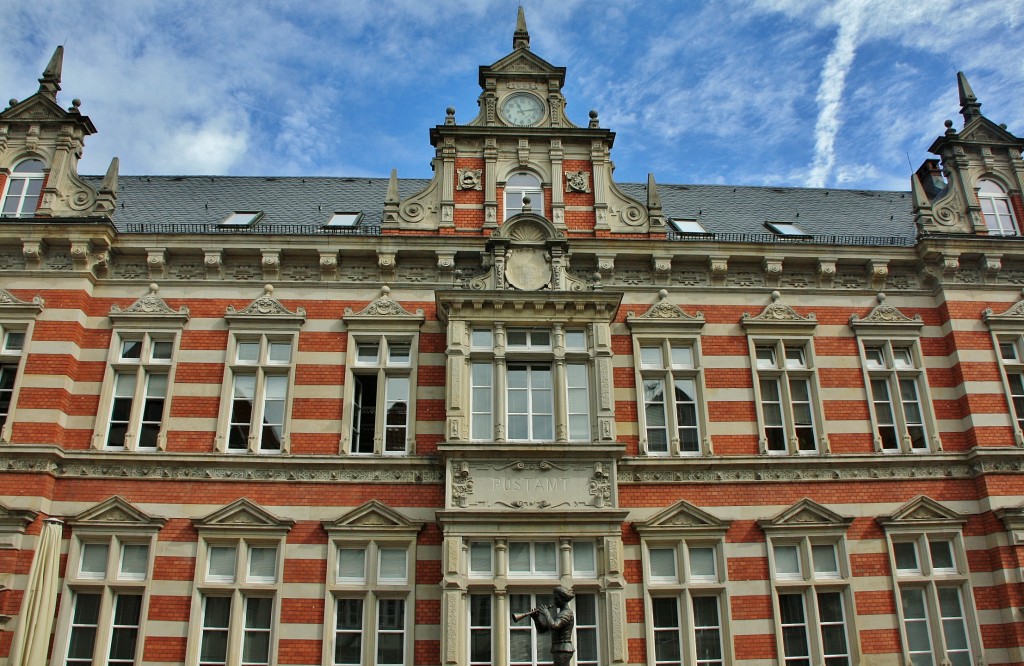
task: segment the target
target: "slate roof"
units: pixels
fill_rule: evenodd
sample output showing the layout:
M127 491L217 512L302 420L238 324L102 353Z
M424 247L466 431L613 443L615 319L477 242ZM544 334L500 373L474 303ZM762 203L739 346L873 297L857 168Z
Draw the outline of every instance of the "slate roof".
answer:
M380 226L388 179L379 178L175 176L121 176L114 222L119 231L137 232L184 233L215 232L218 224L234 211L263 211L263 216L252 231L310 233L323 225L334 211L363 212L362 226ZM769 242L774 236L764 225L765 220L795 223L814 236L848 236L893 238L910 245L916 234L909 192L658 184L665 217L699 220L709 232L727 241L732 234L761 234ZM422 190L430 182L424 178L399 180L399 194L404 198ZM642 202L647 201L646 183L618 183L624 192ZM84 179L97 188L102 178L89 176Z

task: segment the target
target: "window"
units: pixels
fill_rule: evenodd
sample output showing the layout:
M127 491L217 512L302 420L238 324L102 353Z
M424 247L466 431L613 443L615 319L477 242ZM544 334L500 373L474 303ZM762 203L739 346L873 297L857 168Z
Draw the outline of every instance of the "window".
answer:
M752 340L757 395L760 408L762 435L762 450L769 454L812 454L818 452L818 415L810 345L804 340L777 340Z
M765 226L775 234L782 237L799 238L811 238L811 235L802 229L797 225L793 223L789 223L765 221Z
M156 450L159 446L168 403L168 394L175 343L174 333L124 333L114 335L110 364L111 372L109 416L103 447L115 450Z
M967 554L964 548L962 533L966 518L925 496L918 496L891 515L877 519L887 533L890 556L890 564L897 601L905 663L917 666L948 664L955 666L971 666L980 655L981 642L968 574ZM926 530L922 528L920 515L928 516Z
M921 385L924 380L924 376L913 341L863 340L864 365L870 388L871 402L877 433L876 444L882 452L929 452L929 447Z
M410 448L410 425L413 358L413 338L405 336L360 336L355 339L355 352L351 372L352 383L351 416L351 454L405 454Z
M973 662L964 595L966 567L959 551L958 537L948 534L892 535L892 554L895 574L898 586L905 647L913 665L937 664L945 658L953 666L970 666Z
M642 388L643 408L641 413L642 445L649 455L697 455L701 454L700 403L699 393L701 380L696 362L696 342L669 340L652 341L640 340L637 345L639 383Z
M849 593L842 542L829 537L788 537L770 538L771 558L776 601L778 642L784 664L796 666L810 666L814 664L827 664L831 666L846 666L855 662L850 651L850 630L848 623Z
M1022 353L1024 349L1024 338L1018 334L1013 336L1001 336L997 339L999 352L1009 397L1016 423L1017 433L1017 442L1021 441L1024 430L1024 357Z
M563 329L559 324L550 329L508 328L498 325L493 328L473 328L471 332L470 371L471 434L474 440L546 441L590 441L593 437L591 417L591 378L592 354L587 344L588 336L584 329ZM502 385L505 391L495 390Z
M226 450L230 452L279 453L285 448L285 433L289 408L288 399L293 350L293 335L243 335L234 337L229 366L231 393Z
M17 164L8 178L0 211L3 217L33 217L38 205L45 176L44 171L45 166L42 161L35 159L26 159Z
M540 179L531 173L523 172L509 174L504 191L504 208L506 220L523 212L525 198L530 198L530 207L533 213L545 216L544 197Z
M22 330L15 330L0 326L0 370L0 428L6 424L13 405L14 392L20 360L24 350L26 332Z
M410 551L410 542L370 541L361 542L336 542L333 558L334 567L329 580L333 618L332 663L339 666L372 663L380 665L402 665L410 662L412 593L414 582L411 573L414 555Z
M323 227L329 228L334 227L353 227L358 225L362 217L362 212L334 212Z
M239 211L231 214L219 224L223 227L247 227L256 223L263 215L263 211Z
M113 665L136 663L139 641L150 563L151 537L106 537L85 535L75 541L77 552L73 549L67 575L67 582L70 592L71 608L65 661L68 665L102 663Z
M720 542L698 538L667 542L647 542L645 571L650 605L650 639L653 645L655 665L678 666L683 664L724 665L726 640L723 621L724 577L720 557Z
M280 543L275 541L239 539L235 540L204 540L205 548L204 567L201 575L202 611L201 632L198 663L204 666L225 665L229 663L240 663L244 666L266 665L271 663L272 619L274 615L276 585L278 580Z
M684 219L670 218L669 222L672 228L677 232L683 234L706 235L709 233L703 225L699 221L692 219Z
M1009 198L1003 188L993 180L983 179L978 181L977 196L989 234L1007 236L1013 236L1019 233Z

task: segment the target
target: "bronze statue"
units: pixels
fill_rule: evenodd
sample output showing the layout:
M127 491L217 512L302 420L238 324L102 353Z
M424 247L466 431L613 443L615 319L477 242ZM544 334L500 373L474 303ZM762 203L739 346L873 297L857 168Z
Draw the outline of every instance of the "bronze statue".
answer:
M551 650L554 666L570 666L574 650L572 639L574 624L574 616L572 611L568 606L568 602L574 598L573 591L560 585L554 588L553 593L555 604L551 606L541 606L524 613L512 614L513 621L518 622L531 616L538 633L544 633L551 632Z

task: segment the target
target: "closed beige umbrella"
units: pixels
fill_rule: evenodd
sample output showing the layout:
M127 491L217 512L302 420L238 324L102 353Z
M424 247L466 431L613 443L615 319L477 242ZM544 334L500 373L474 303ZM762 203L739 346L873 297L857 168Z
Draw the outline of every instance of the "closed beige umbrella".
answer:
M53 518L45 520L31 566L22 605L18 624L14 635L9 666L45 666L47 661L47 651L56 610L56 603L59 586L59 569L63 522Z

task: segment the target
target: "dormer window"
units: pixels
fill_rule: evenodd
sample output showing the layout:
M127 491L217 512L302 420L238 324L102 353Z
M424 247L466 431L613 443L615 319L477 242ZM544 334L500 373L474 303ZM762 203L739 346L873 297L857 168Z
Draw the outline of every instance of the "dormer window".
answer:
M507 180L504 193L505 213L504 219L508 219L523 212L523 198L529 198L531 212L544 216L544 198L540 180L535 174L524 172L518 172L510 175Z
M223 227L247 227L252 225L263 216L262 211L235 211L219 224Z
M765 226L778 236L793 238L809 238L812 236L797 225L793 223L775 222L765 221Z
M670 218L669 222L672 228L677 232L681 234L700 234L705 235L709 233L705 227L698 221L693 219L682 219Z
M362 218L362 212L334 212L325 224L323 228L347 228L357 226Z
M37 159L26 159L15 166L9 178L4 192L1 216L6 217L33 217L38 204L44 177L43 170L45 166L43 162Z
M1018 235L1018 231L1008 196L999 184L991 180L980 180L978 183L977 194L987 228L991 235L1012 236Z

